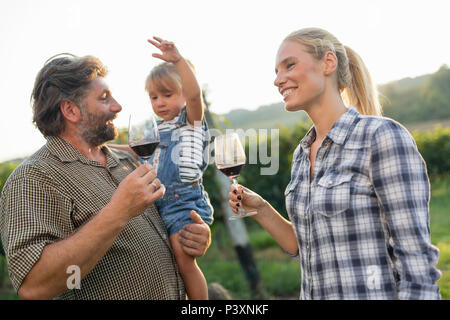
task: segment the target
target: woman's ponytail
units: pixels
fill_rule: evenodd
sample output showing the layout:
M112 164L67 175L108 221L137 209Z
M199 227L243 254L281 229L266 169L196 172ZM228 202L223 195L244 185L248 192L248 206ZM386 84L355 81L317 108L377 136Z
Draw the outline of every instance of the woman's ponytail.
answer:
M349 85L340 92L345 102L349 105L355 106L360 113L366 115L371 115L382 116L382 108L379 101L378 92L374 84L367 68L360 56L352 49L347 46L344 46L348 59L348 65L351 76L351 80Z

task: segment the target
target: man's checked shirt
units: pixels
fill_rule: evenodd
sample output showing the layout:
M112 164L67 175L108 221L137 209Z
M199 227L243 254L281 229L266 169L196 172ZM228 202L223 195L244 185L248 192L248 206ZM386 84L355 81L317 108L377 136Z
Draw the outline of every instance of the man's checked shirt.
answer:
M397 122L385 118L360 115L352 106L332 127L317 153L311 184L309 153L311 144L315 141L315 127L308 132L294 152L291 179L285 191L287 211L292 222L298 241L302 275L301 288L301 299L440 299L440 293L436 282L441 274L435 267L440 251L430 243L429 212L430 187L425 164L410 134Z
M103 147L107 160L106 166L89 159L63 139L49 136L47 144L21 164L10 176L4 187L0 201L0 232L8 263L9 275L15 289L18 290L26 276L39 259L45 246L67 238L76 232L107 205L122 180L137 167L137 161L128 153ZM151 205L144 213L130 220L115 240L111 247L91 271L82 279L79 287L61 293L56 299L93 300L168 300L185 299L185 288L172 251L165 227L155 206Z

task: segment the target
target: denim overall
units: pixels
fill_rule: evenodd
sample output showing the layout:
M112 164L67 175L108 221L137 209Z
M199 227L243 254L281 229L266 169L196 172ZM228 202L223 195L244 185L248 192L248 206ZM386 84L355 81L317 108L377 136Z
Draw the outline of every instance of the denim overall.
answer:
M175 130L164 132L160 132L160 143L158 147L160 152L158 162L157 176L166 189L165 195L156 202L160 215L167 229L169 236L181 230L184 225L194 223L190 216L190 211L194 210L200 215L204 222L210 225L213 221L213 209L210 203L209 197L202 184L202 179L201 175L198 181L186 183L181 181L179 169L180 147L180 128L187 125L185 106L180 113ZM209 153L204 152L203 162L201 168L203 173L208 164L208 159ZM203 142L203 152L208 146L209 142L206 138ZM203 131L208 129L205 121L203 121L202 126ZM155 155L154 153L150 159L150 163L153 163ZM158 125L163 121L158 120Z

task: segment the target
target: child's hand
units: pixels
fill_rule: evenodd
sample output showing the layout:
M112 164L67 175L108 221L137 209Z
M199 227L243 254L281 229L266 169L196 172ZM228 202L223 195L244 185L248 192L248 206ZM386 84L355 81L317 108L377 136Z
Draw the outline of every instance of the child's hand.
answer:
M167 62L176 63L182 58L176 47L173 42L170 42L162 39L158 37L154 36L155 41L149 39L148 42L152 44L156 47L161 50L162 54L154 53L152 55L153 57L161 59Z

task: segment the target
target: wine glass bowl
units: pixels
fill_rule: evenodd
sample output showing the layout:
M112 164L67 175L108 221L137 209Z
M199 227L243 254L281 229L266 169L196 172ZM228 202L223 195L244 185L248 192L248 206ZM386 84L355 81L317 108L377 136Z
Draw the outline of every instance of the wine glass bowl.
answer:
M160 138L156 120L153 114L148 117L149 118L143 119L134 115L130 115L129 121L128 132L128 143L131 148L140 158L144 163L148 161L153 154L160 142Z
M234 133L222 135L215 138L214 142L215 158L216 167L225 175L232 180L232 183L237 186L237 178L239 177L240 173L246 162L246 157L244 149L240 141L238 134ZM257 213L256 211L249 212L240 207L239 206L237 215L230 218L230 220L241 218L253 215Z

